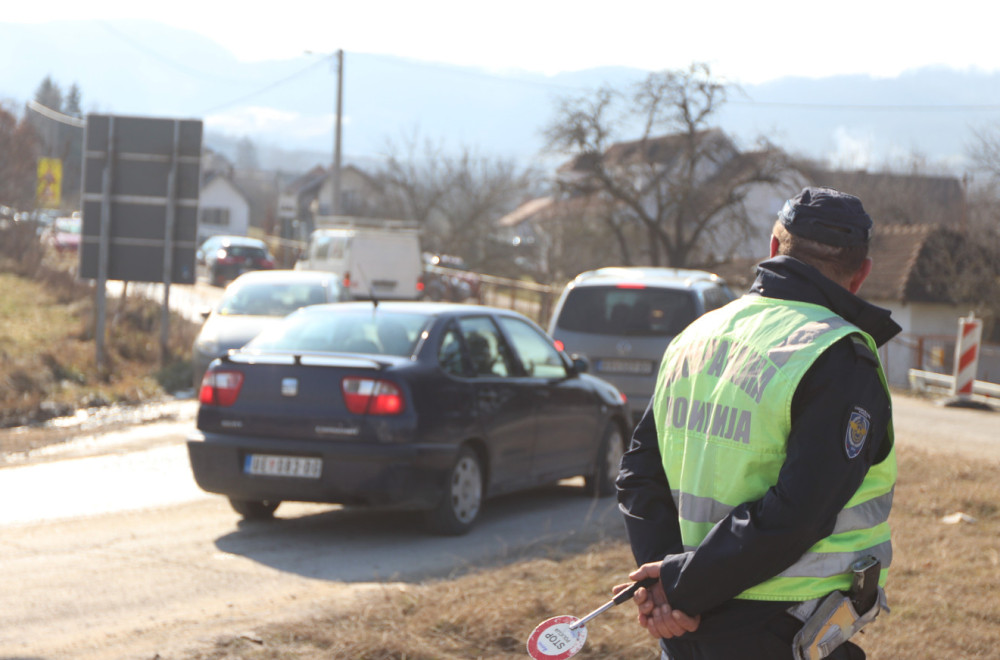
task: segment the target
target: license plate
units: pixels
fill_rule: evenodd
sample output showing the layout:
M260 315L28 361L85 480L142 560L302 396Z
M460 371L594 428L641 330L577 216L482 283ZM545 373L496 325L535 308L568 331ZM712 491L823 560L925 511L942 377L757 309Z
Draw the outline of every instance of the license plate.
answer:
M597 371L604 373L614 373L625 374L648 375L653 373L653 362L648 360L622 359L603 359L597 361Z
M317 458L274 455L251 454L246 456L244 466L245 473L254 475L277 476L317 479L321 476L322 466L322 459Z

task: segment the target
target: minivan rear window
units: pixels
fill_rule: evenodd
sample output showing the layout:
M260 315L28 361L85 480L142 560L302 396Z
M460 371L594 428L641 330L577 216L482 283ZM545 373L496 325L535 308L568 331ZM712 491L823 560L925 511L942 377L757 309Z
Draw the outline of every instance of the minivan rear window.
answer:
M672 336L677 334L696 318L696 305L693 292L661 288L620 288L612 286L589 286L575 288L568 293L557 321L558 328L568 331L597 334L610 334L626 336Z

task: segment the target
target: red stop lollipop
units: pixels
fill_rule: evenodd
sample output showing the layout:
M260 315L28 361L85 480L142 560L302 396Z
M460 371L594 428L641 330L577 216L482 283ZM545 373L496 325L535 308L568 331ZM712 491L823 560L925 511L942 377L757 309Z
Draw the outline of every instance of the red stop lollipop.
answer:
M567 614L550 618L536 626L527 642L527 653L535 660L566 660L580 651L588 638L585 623L607 610L632 598L639 587L649 588L657 583L657 578L649 578L640 582L636 582L618 594L614 598L581 619Z

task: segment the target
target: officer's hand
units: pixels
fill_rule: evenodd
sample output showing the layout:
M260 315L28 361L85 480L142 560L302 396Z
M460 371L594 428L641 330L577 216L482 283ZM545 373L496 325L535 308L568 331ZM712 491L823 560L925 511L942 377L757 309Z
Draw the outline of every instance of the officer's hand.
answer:
M661 583L658 583L650 589L639 588L634 598L639 612L638 621L654 638L672 638L697 629L700 623L700 616L692 617L670 606ZM655 562L643 565L629 576L634 582L653 577L659 579L660 564Z

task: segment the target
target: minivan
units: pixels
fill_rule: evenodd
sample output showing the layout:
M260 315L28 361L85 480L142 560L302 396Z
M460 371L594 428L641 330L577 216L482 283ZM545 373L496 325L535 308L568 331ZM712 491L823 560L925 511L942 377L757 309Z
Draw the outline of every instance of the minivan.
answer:
M566 352L587 358L594 374L612 383L627 396L633 419L637 421L645 410L653 392L662 355L670 340L700 315L724 305L736 297L724 281L717 275L701 270L649 267L608 267L581 273L565 287L555 306L548 332Z
M311 235L305 255L295 264L295 270L319 270L337 273L341 277L343 289L349 299L389 299L412 300L420 296L422 285L421 279L423 267L418 230L391 226L382 227L368 226L316 229Z

